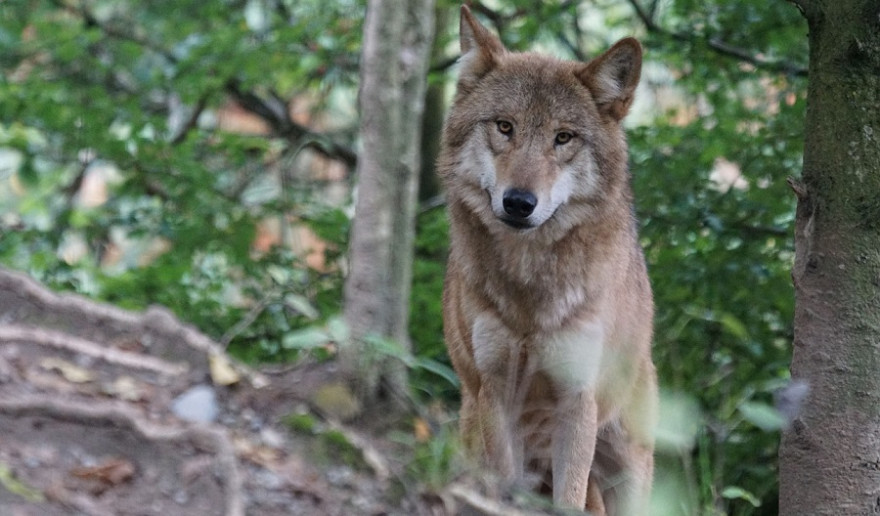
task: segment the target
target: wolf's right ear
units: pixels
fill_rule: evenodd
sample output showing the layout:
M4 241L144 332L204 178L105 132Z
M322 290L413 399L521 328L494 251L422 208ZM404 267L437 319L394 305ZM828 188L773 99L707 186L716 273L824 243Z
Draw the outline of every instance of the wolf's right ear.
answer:
M466 5L462 5L461 9L460 32L460 42L462 55L459 81L461 86L469 86L477 81L496 66L498 57L507 51L501 41L477 20Z

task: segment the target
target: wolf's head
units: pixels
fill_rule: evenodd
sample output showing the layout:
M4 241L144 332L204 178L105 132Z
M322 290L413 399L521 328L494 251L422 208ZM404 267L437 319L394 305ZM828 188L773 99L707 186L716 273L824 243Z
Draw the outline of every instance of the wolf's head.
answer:
M626 182L626 146L620 123L629 108L640 76L641 46L634 38L623 39L600 56L587 63L563 61L532 53L515 53L507 51L499 40L475 19L466 6L462 8L460 34L462 57L457 93L447 121L439 167L450 196L456 196L491 229L507 226L520 230L538 228L552 219L563 229L571 227L591 214L604 198L620 195Z

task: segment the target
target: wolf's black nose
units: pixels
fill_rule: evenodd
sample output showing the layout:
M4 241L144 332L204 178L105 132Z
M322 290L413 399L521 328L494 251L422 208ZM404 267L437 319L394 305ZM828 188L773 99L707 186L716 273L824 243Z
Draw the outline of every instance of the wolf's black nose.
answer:
M506 191L503 196L503 207L506 213L511 216L524 219L528 217L533 213L538 201L535 195L530 192L514 188Z

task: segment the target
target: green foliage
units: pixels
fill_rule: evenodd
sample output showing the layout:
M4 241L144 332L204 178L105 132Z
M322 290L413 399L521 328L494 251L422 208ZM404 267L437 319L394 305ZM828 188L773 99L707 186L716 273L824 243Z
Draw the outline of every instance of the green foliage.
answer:
M367 364L381 363L386 359L392 359L400 362L410 371L412 388L417 392L421 391L427 397L437 396L437 392L449 394L457 391L459 384L458 378L450 366L446 357L440 354L439 349L433 352L436 358L428 351L411 352L396 342L376 335L368 335L363 344L363 352L362 363ZM285 349L316 354L319 359L328 359L333 357L338 346L347 344L349 333L344 321L338 317L331 317L324 326L310 326L291 332L284 336L281 345Z
M404 482L409 485L414 485L431 492L439 492L465 470L467 465L455 425L447 425L439 429L439 433L426 440L420 440L410 432L404 431L396 431L391 434L390 438L407 452L404 457Z
M443 340L442 315L442 289L448 243L448 223L444 209L434 209L421 214L417 220L417 235L415 245L415 261L413 267L413 284L410 307L410 333L412 337L415 355L450 367ZM422 372L416 371L411 379L416 390L422 392L430 398L439 397L449 398L455 394L450 383L438 383L430 376L425 376Z
M366 357L365 363L378 363L387 358L398 360L404 364L413 374L412 386L418 391L420 386L427 388L450 391L456 391L459 386L458 378L450 366L424 355L417 355L403 348L400 344L378 336L368 336L365 348ZM427 395L434 394L428 390Z
M338 429L328 429L318 435L318 446L316 452L319 455L325 455L331 460L337 462L341 462L351 466L366 469L366 465L359 449L351 443L346 435Z
M283 421L292 431L296 432L309 441L307 452L310 459L323 464L343 464L361 470L369 470L364 450L358 447L346 433L330 424L324 424L309 412L296 412L284 417Z
M733 485L761 499L775 500L775 460L778 435L740 413L737 409L756 402L769 403L771 393L788 375L793 294L789 274L793 251L788 225L793 219L794 198L787 190L785 178L798 172L802 138L797 132L803 116L802 84L793 81L776 94L781 99L790 92L796 99L793 105L778 101L774 113L749 107L745 101L731 102L728 97L712 99L712 109L685 126L657 121L653 126L634 128L630 133L634 185L657 306L655 356L665 386L698 396L706 419L705 439L701 443L704 460L696 465L711 476L701 479L716 489L702 491L699 504L725 507L728 514L755 514L750 498L716 495ZM713 174L722 159L739 165L743 181L740 187L713 186Z
M343 251L349 222L339 207L324 206L319 200L323 192L302 182L303 148L313 141L291 129L267 136L225 129L216 116L233 101L242 106L256 98L262 103L253 110L272 105L272 99L307 94L312 112L329 111L330 98L354 87L363 6L357 2L245 2L234 5L221 2L176 2L173 9L151 2L7 2L0 14L0 33L13 49L0 59L0 149L5 159L0 170L1 260L59 288L71 288L132 309L159 302L224 342L248 360L286 360L296 356L280 345L285 334L341 309L339 269L317 270L304 264L303 256L278 245L255 249L261 226L276 220L282 244L295 224L310 226L327 242L326 259L330 265ZM83 200L82 190L97 178L108 190L99 200ZM336 121L341 143L351 143L354 121L351 116ZM287 122L283 114L267 124ZM334 102L334 109L347 109L346 103Z
M283 418L283 421L290 429L300 433L313 434L317 431L318 424L314 416L308 413L293 413Z
M331 359L345 329L334 315L342 312L342 275L349 224L348 194L333 193L334 184L347 192L356 127L354 103L364 1L182 1L173 3L95 0L11 0L0 9L0 211L0 263L26 271L55 287L74 290L130 308L162 303L249 361L290 361L307 353L322 360ZM774 514L779 417L771 406L772 392L786 381L792 335L791 230L795 200L784 180L801 169L806 29L795 8L781 1L535 2L507 0L488 3L494 14L484 18L514 50L536 47L568 58L593 56L617 38L634 33L644 43L646 63L629 133L635 199L657 304L655 357L664 389L665 447L658 456L658 483L670 486L671 514ZM410 370L413 388L420 398L454 399L456 388L442 342L441 295L448 226L442 209L429 209L418 215L410 325L413 352L377 339L371 352L400 359ZM437 440L416 445L410 468L433 484L444 481L454 450L442 433ZM456 54L457 15L450 15L431 74L433 83L451 82L454 72L443 64ZM302 227L326 242L317 265L290 245ZM233 105L261 123L257 130L230 130L217 119ZM341 181L318 180L308 174L319 160L346 169ZM99 201L85 199L82 190L100 178L108 191ZM262 246L267 227L276 227L276 240ZM458 2L439 2L440 9L456 10ZM735 177L718 180L726 168Z

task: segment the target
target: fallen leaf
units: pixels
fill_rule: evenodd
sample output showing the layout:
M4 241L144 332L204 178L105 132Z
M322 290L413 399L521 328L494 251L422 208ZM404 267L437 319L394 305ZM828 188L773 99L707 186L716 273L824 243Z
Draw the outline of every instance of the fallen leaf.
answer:
M12 471L4 464L0 464L0 484L9 492L20 496L26 500L35 503L44 501L43 493L36 489L29 487L20 480L16 479Z
M209 365L211 377L214 384L218 386L226 386L238 383L241 379L240 374L236 371L228 357L220 353L212 353L209 357Z
M74 383L86 383L91 381L95 378L92 373L86 369L61 359L54 357L46 357L40 361L40 367L46 370L53 371L57 371L68 381Z
M105 394L115 397L125 401L140 401L146 398L146 394L144 386L140 385L135 379L130 376L125 375L117 377L112 383L105 384L102 389Z
M416 418L413 423L414 429L414 433L416 441L420 443L425 443L430 439L431 435L431 431L430 426L426 420L422 418Z
M134 476L135 468L133 464L128 460L117 458L106 459L103 463L94 466L73 468L70 472L73 476L81 479L94 481L105 485L108 487L113 487L128 481Z
M281 456L281 452L277 449L260 444L255 443L244 437L236 437L233 442L237 455L256 464L268 467L276 463Z

